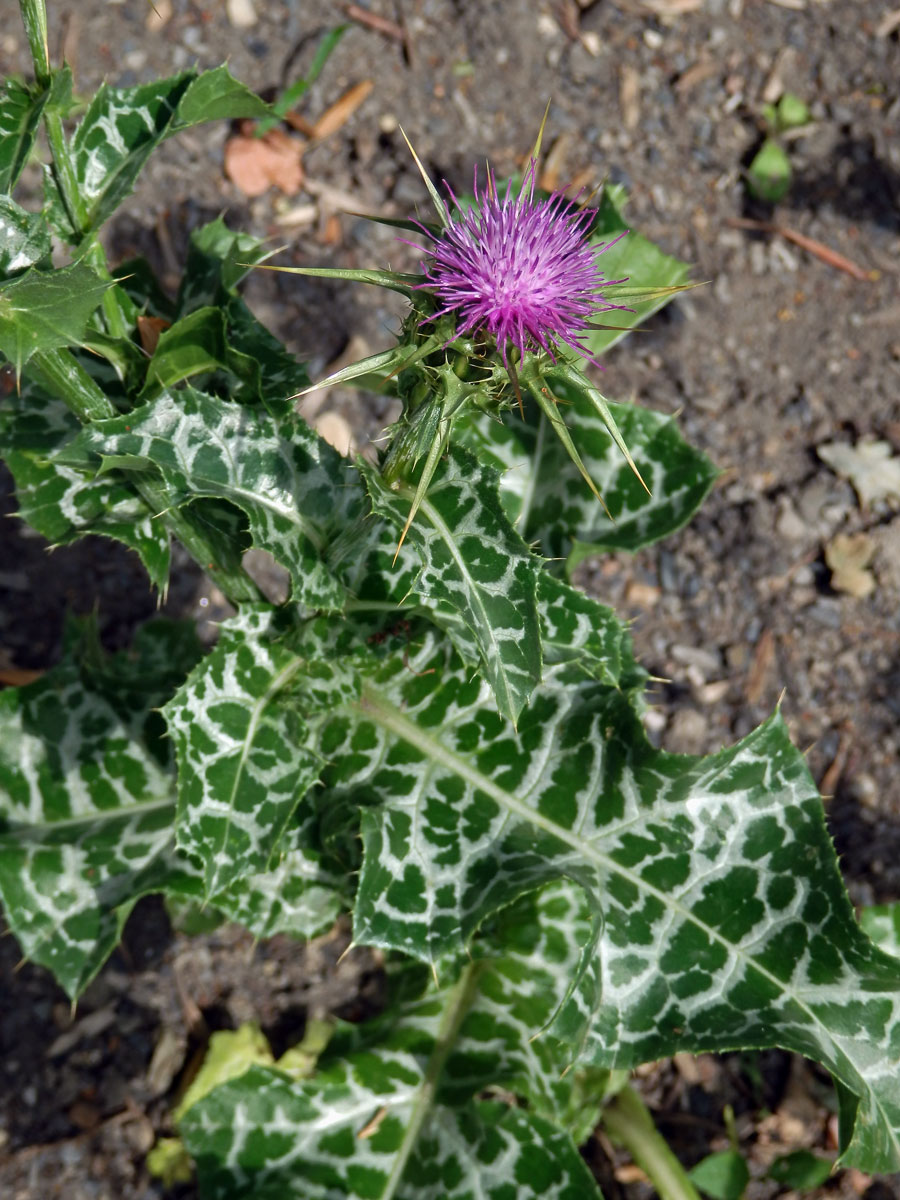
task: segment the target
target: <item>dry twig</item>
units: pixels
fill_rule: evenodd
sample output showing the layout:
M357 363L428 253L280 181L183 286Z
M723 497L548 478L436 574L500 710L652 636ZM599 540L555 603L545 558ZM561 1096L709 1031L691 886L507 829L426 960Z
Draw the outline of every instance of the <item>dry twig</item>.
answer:
M776 234L814 255L827 264L845 272L857 280L871 282L878 278L878 272L866 270L843 255L822 243L788 227L747 218L730 218L727 223L732 227Z

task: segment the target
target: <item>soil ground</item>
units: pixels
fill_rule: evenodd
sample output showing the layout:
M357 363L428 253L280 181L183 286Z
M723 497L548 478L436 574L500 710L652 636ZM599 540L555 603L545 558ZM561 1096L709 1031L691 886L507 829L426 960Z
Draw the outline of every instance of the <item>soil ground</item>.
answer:
M295 263L411 267L416 252L348 211L406 216L428 199L398 129L400 122L432 174L466 188L474 163L490 158L500 176L521 164L551 99L547 133L558 180L622 180L630 190L629 220L708 280L610 353L603 381L606 393L679 415L684 434L725 469L719 484L689 528L647 552L588 561L578 581L632 619L638 657L659 678L650 730L670 750L709 751L745 733L779 703L826 796L828 816L852 897L858 905L900 899L900 516L888 499L868 505L816 455L822 443L880 438L900 453L900 25L883 2L859 0L373 0L364 11L402 25L402 39L355 20L299 109L313 120L353 85L371 79L371 93L334 135L304 155L305 184L289 198L273 190L250 202L223 174L224 125L203 127L165 145L108 231L113 258L146 252L174 283L189 230L222 211L230 225L285 242ZM13 939L0 941L3 982L0 1080L0 1192L16 1200L144 1200L164 1194L147 1176L143 1156L166 1126L173 1088L205 1031L254 1017L280 1042L298 1037L307 1013L329 1009L360 1016L377 1004L378 970L364 954L336 965L346 932L304 948L279 939L259 947L233 929L195 940L173 935L160 905L146 902L134 913L121 948L73 1014L45 972L28 967L13 976ZM253 88L279 90L308 68L319 33L346 19L342 6L321 0L245 4L157 0L158 20L143 0L51 4L51 49L64 52L85 95L104 78L122 86L225 60ZM775 1055L686 1059L648 1070L642 1085L667 1135L687 1163L724 1144L723 1104L733 1104L743 1147L757 1175L775 1154L806 1146L828 1151L835 1137L824 1080L802 1061ZM110 544L91 540L48 555L40 540L7 521L0 547L0 666L43 668L57 655L63 611L98 609L107 643L120 646L157 605L137 562ZM257 313L318 371L350 346L357 355L389 343L398 312L382 294L258 272L246 292ZM759 108L786 87L810 104L814 121L790 146L794 187L774 212L749 203L741 172L760 141ZM836 589L824 555L838 534L870 537L872 591L860 597ZM173 581L169 609L198 616L210 634L219 600L202 576L183 563ZM646 1185L600 1139L585 1150L610 1199L648 1196ZM363 447L391 415L373 398L337 394L326 401ZM740 217L776 222L846 256L872 277L861 280L778 235L734 227ZM25 43L12 0L0 0L0 73L26 70ZM846 1170L821 1194L886 1200L900 1185ZM749 1197L769 1196L773 1185L753 1182ZM236 26L240 9L256 21Z

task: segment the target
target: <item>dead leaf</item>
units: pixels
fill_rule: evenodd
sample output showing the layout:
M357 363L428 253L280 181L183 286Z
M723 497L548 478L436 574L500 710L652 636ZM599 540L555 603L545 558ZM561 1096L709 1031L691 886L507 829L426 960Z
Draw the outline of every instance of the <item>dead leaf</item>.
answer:
M876 548L874 540L865 532L851 535L837 534L825 548L825 561L832 572L831 585L833 589L861 599L867 596L877 587L874 576L866 569L874 556Z
M900 506L900 457L892 456L892 446L887 441L863 440L854 446L844 443L828 443L817 447L818 456L837 474L850 481L856 491L861 505L868 506L880 500L885 500Z
M171 322L163 318L140 315L137 318L138 335L143 349L150 357L155 353L161 333L170 326Z
M14 687L26 686L43 676L43 671L11 667L0 668L0 685Z
M246 196L253 197L260 196L271 186L275 186L286 195L295 195L303 185L304 175L301 162L303 146L282 129L274 128L259 138L246 129L228 139L225 145L224 158L225 173Z

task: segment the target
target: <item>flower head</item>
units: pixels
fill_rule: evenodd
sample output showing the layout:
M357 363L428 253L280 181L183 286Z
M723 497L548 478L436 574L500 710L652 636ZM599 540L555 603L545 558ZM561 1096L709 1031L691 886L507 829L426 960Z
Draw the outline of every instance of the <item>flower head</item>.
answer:
M484 330L493 336L506 364L509 346L517 348L521 357L528 350L544 350L552 359L563 344L590 358L590 352L580 339L595 312L624 307L601 299L602 288L623 280L606 280L597 265L597 254L607 247L592 247L586 235L596 210L577 207L559 192L546 199L535 196L535 161L531 162L521 190L514 195L509 185L501 199L489 169L487 189L479 195L476 171L473 206L464 211L448 187L456 212L445 203L447 224L435 238L426 267L427 287L434 292L442 306L436 316L457 313L459 334Z

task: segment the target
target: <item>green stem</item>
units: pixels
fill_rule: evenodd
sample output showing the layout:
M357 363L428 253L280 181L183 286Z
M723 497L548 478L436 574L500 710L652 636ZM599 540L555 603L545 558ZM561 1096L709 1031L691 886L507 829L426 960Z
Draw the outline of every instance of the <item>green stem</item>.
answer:
M119 415L112 403L73 355L67 349L37 351L29 360L28 371L54 395L59 397L83 423L112 418Z
M645 1171L662 1200L700 1200L699 1194L665 1140L656 1128L649 1110L635 1090L627 1084L603 1110L603 1125L613 1142L626 1149L636 1164Z
M150 477L133 478L134 485L153 513L162 515L168 530L179 539L191 555L231 603L258 602L265 599L259 588L244 570L223 567L217 562L214 547L188 509L169 509L163 487ZM81 191L60 115L51 105L44 109L44 120L58 188L78 244L84 247L84 259L104 278L111 278L104 252L95 232L90 231L90 212ZM38 353L31 358L34 372L85 423L116 417L118 413L107 397L69 352L59 350ZM37 80L42 87L49 87L51 76L48 47L45 0L20 0L20 8ZM129 337L128 324L113 288L102 298L108 333L117 337Z
M61 115L49 103L44 110L43 117L53 163L54 174L60 195L78 244L87 241L85 260L105 279L111 278L104 252L94 233L89 232L90 213L79 186L77 174L65 135ZM47 21L44 0L20 0L20 9L28 40L36 79L42 87L48 87L51 79L47 37ZM102 304L108 332L113 336L125 337L129 335L128 325L113 289L104 294Z
M470 1009L477 992L479 979L485 964L481 961L468 964L449 996L433 1050L426 1067L423 1080L417 1089L413 1110L400 1147L395 1157L390 1176L381 1195L384 1200L389 1200L397 1194L410 1157L414 1150L423 1125L434 1104L440 1079L448 1057L454 1046L461 1026Z
M103 279L112 280L105 254L95 232L89 232L90 213L82 195L59 113L47 106L44 112L44 121L54 166L54 173L60 195L73 229L77 244L85 246L84 261L94 268ZM115 290L110 288L103 296L102 305L108 333L115 337L129 337L130 331Z
M20 0L20 10L31 54L37 81L44 87L49 83L50 71L47 31L47 18L44 0Z

